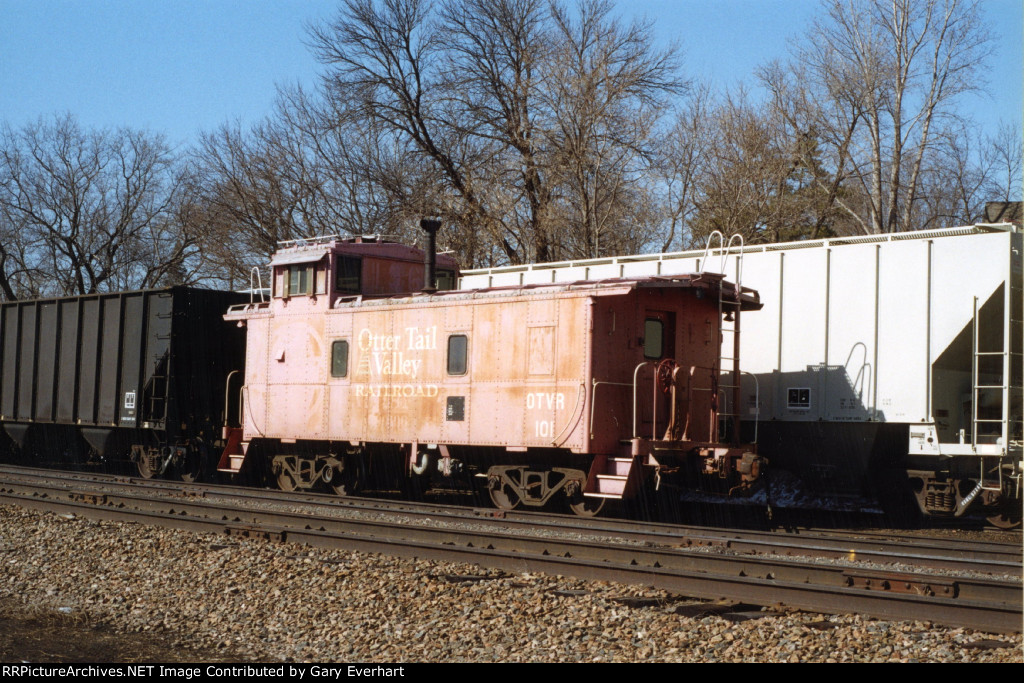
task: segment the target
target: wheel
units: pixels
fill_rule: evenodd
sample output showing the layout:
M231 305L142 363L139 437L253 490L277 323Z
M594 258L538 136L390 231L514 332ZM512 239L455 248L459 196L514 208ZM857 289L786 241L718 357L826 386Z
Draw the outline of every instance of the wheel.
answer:
M1019 528L1022 523L1022 511L1019 501L1015 502L1005 502L1000 506L995 514L987 517L988 523L1000 529L1009 530Z
M296 482L292 474L287 470L282 468L282 469L277 475L276 480L279 489L286 492L293 492L296 488Z
M589 497L580 494L577 501L570 500L569 506L573 513L582 517L592 517L598 515L604 507L606 500L605 498Z
M509 484L502 484L497 488L491 489L489 492L492 503L498 508L504 510L512 510L519 506L521 500L517 492Z
M341 462L340 467L335 467L328 465L321 475L321 479L330 491L339 496L346 496L353 495L362 488L362 484L366 481L366 465L362 452L355 452L346 455Z
M669 393L674 382L674 373L678 365L674 359L668 358L664 358L656 367L656 376L658 384L663 393Z
M158 470L158 456L145 449L139 456L136 462L139 475L145 479L151 479L157 476Z
M359 482L357 477L352 473L334 471L330 481L328 483L328 488L335 494L341 496L353 495L359 488Z
M205 458L201 452L195 450L189 449L182 462L175 469L177 475L180 480L184 482L190 483L198 481L202 479Z

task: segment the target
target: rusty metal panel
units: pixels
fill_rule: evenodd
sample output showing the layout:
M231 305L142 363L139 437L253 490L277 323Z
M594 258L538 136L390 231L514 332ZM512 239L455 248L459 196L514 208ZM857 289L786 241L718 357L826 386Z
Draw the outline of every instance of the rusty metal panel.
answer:
M242 391L243 409L243 423L245 438L248 439L265 436L268 428L267 383L269 363L271 363L269 341L270 318L254 318L246 321L247 333L245 372L245 383Z
M326 405L326 387L319 385L295 384L287 385L269 385L267 394L268 404L268 416L267 435L297 438L320 439L325 437L324 424Z
M335 305L278 306L248 319L250 343L247 380L247 438L258 436L288 439L320 438L341 441L495 446L519 448L563 448L578 452L618 452L632 433L632 385L634 368L644 361L643 320L652 310L670 320L665 345L681 363L715 365L720 339L715 324L718 319L717 300L695 295L688 281L669 282L624 283L590 288L561 287L339 302ZM347 377L331 377L330 344L337 339L348 340ZM449 343L453 337L466 346L467 367L449 370ZM651 413L650 394L654 386L648 382L646 412ZM256 414L266 417L260 428Z
M260 413L265 404L268 421L263 435L273 437L392 442L428 442L550 447L557 436L565 442L572 433L577 448L586 398L583 357L579 351L587 336L586 297L574 297L561 320L548 330L553 355L546 364L568 376L527 376L529 345L522 326L533 301L528 297L515 300L479 301L456 307L435 304L343 308L304 316L291 312L271 320L250 319L250 349L247 382L250 413ZM340 337L349 339L348 378L330 378L329 342ZM468 367L463 375L448 374L448 340L453 334L467 339ZM261 378L257 348L261 338L266 339L268 373ZM544 304L548 320L559 320L559 301L553 300ZM322 413L329 427L324 431L317 419ZM259 325L269 325L269 335L261 335ZM257 427L250 417L247 426Z

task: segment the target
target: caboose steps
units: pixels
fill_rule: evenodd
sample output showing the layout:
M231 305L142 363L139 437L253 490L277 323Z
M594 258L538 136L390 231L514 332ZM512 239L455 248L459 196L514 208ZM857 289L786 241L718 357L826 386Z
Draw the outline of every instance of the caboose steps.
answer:
M218 462L217 470L220 472L236 474L240 471L245 458L245 445L242 441L243 437L243 428L225 428L226 436L226 443L225 448Z
M617 499L623 499L632 495L636 488L638 473L640 467L635 458L614 458L606 456L596 456L593 463L583 492L584 496Z

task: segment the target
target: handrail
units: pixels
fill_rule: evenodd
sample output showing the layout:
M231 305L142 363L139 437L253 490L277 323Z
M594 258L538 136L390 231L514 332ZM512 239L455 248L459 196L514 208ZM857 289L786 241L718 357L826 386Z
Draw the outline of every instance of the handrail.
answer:
M226 427L229 419L229 414L228 410L229 406L230 384L232 376L240 372L238 369L230 371L225 381L224 417L225 425ZM241 413L239 424L241 425Z
M650 365L654 365L655 361L646 361L637 365L634 371L633 384L633 404L632 427L632 438L639 438L637 432L637 397L638 375L640 369L645 366Z
M857 394L857 398L863 403L863 396L865 392L865 387L870 388L871 376L872 369L871 364L867 362L867 346L862 342L856 342L851 348L844 366L844 370L849 378L849 365L858 346L863 348L864 358L855 377L852 381L851 386ZM858 383L860 386L858 390Z
M758 444L758 427L760 410L759 397L759 382L756 375L743 370L742 375L747 375L753 379L755 384L755 405L754 428L753 444ZM740 420L739 408L737 406L735 419Z
M742 255L745 247L743 237L740 233L735 233L726 241L722 232L714 229L708 236L703 257L701 259L698 273L703 273L710 253L712 249L712 243L715 236L719 237L719 249L721 253L720 272L725 275L728 258L732 252L733 243L738 241L736 283L737 293L739 295L742 277Z
M705 268L709 252L711 248L712 240L715 235L719 236L720 248L725 249L725 241L723 233L717 230L713 230L708 236L705 249L704 254L700 262L700 267L697 273L703 273Z
M341 239L339 234L326 235L313 237L299 238L291 240L280 240L276 243L279 249L294 247L299 247L314 246L320 244L325 244L332 241L336 241Z
M722 273L724 274L726 270L728 256L731 252L733 241L738 239L739 245L737 255L737 260L736 288L737 298L739 298L741 291L742 269L742 258L744 246L743 236L739 233L734 233L730 238L725 248L722 258Z
M254 266L250 271L250 304L254 303L254 273L255 275L256 283L260 296L260 303L266 303L262 283L261 272L258 266Z

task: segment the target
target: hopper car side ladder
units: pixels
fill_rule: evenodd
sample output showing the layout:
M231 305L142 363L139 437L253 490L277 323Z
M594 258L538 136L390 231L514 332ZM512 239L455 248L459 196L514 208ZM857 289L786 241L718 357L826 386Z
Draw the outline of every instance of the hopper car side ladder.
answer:
M1003 331L1000 350L982 350L981 320L978 296L973 299L971 394L971 451L979 455L979 483L960 503L958 512L964 511L981 491L1004 492L1004 467L1000 464L995 467L996 479L986 479L985 456L994 455L1000 460L1008 455L1020 458L1024 415L1012 414L1014 399L1020 404L1023 391L1020 381L1013 383L1014 368L1024 362L1019 331L1022 320L1013 316L1020 312L1012 303L1021 299L1021 288L1019 283L1012 279L1006 282L1007 290L1004 302ZM979 407L984 392L999 392L1000 417L979 417ZM986 358L1001 358L999 384L982 383L982 366ZM980 431L987 425L999 425L999 435L992 431L983 435ZM1021 482L1019 473L1015 475L1015 495L1019 498ZM979 443L979 439L994 439L995 443Z

